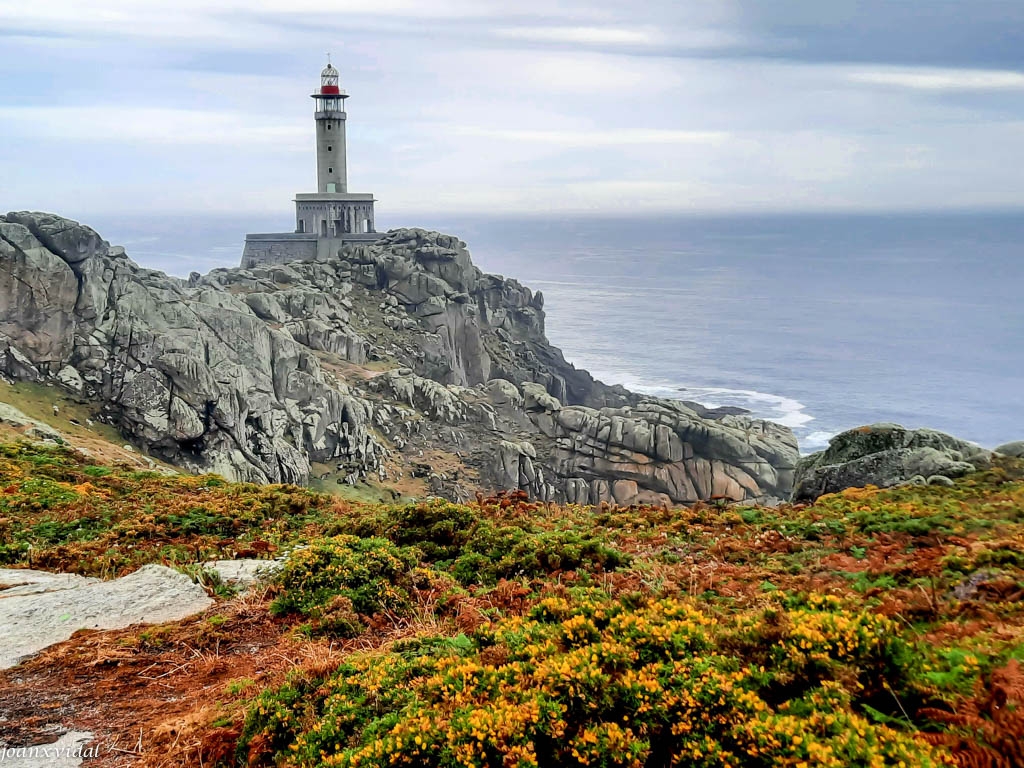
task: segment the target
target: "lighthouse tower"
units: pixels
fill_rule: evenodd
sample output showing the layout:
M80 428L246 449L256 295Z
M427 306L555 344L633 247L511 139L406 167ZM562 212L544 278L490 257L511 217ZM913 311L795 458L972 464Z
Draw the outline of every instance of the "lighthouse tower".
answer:
M318 193L347 193L346 138L346 123L345 100L349 97L339 86L339 71L329 62L321 73L321 84L319 90L312 95L315 105Z
M319 88L313 93L317 168L317 192L295 195L296 227L294 233L247 234L242 261L243 268L298 260L335 257L342 244L356 242L372 242L379 237L374 227L374 196L369 193L348 192L346 141L347 112L344 105L349 96L339 85L339 72L328 59L327 66L321 71Z

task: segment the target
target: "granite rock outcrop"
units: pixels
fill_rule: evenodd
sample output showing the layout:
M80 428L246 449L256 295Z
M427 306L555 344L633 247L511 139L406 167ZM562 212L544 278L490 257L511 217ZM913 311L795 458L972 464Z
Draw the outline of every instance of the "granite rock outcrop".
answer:
M1018 458L1024 458L1024 441L1014 441L995 447L994 452L1007 456Z
M897 424L879 423L849 430L832 438L827 449L802 458L798 464L794 484L793 501L812 501L822 495L837 492L846 488L872 485L883 488L909 483L926 484L947 484L952 480L991 465L991 452L971 443L932 429L907 429Z
M88 227L51 214L20 212L0 216L0 372L9 379L53 382L90 403L139 450L193 472L215 472L235 480L305 483L312 481L403 483L406 490L463 498L478 490L522 489L539 499L585 503L681 503L713 498L770 500L790 495L798 453L789 429L740 414L708 411L696 405L645 397L600 382L570 364L545 338L543 296L508 278L481 273L458 238L417 229L392 230L375 243L346 246L328 258L248 269L219 269L183 280L138 266Z

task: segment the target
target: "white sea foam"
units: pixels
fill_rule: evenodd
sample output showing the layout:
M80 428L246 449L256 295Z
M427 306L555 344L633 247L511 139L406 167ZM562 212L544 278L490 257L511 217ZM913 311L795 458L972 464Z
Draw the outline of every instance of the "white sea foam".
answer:
M800 448L802 453L812 453L823 449L827 447L831 438L835 436L835 433L823 431L815 431L799 438Z
M734 389L719 387L687 387L662 383L628 382L623 385L639 393L661 397L696 402L709 408L732 406L745 409L758 418L764 418L794 429L802 427L815 418L805 411L806 406L795 399L786 396L749 390Z
M719 387L687 387L669 381L633 380L609 370L592 374L601 381L618 383L632 391L657 397L695 402L709 408L732 406L745 409L755 417L775 422L791 428L798 437L801 453L809 453L825 448L834 433L823 431L809 431L807 425L816 419L806 411L806 406L797 400L787 396L748 390Z
M742 407L750 411L753 415L764 418L794 429L802 427L815 418L811 415L805 412L805 405L794 399L786 396L749 390L743 390L714 387L679 387L675 398L695 401L709 408L728 406Z

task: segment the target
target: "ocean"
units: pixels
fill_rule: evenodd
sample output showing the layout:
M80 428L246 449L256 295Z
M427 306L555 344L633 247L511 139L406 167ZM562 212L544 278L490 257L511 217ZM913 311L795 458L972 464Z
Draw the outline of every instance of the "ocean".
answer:
M569 217L546 218L414 217L397 222L379 215L378 226L422 226L456 234L466 241L477 265L544 292L548 337L573 362L607 383L619 383L640 392L701 402L710 406L735 405L792 427L804 452L821 449L840 430L879 421L937 428L988 447L1024 437L1024 213L960 213L907 215L791 215L635 218ZM160 217L85 221L140 264L179 275L237 264L246 231L287 231L293 226L289 215L277 217Z

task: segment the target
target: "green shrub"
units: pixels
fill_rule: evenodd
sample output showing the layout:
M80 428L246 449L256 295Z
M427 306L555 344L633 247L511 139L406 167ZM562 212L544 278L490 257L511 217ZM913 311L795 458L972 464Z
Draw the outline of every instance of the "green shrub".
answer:
M296 613L311 617L319 631L343 635L353 635L363 628L359 616L369 616L383 611L404 612L409 606L410 571L418 563L420 554L416 549L397 546L385 539L377 538L362 539L344 535L314 541L308 546L292 552L277 579L281 591L272 603L271 610L277 615Z
M1024 551L1007 547L997 547L979 553L975 561L975 568L1009 568L1024 569Z
M472 537L480 517L479 511L466 506L440 500L426 502L387 509L381 519L384 529L382 533L398 545L415 545L422 551L424 559L428 562L453 560Z
M763 511L757 508L745 508L740 510L739 511L739 516L744 523L751 525L761 523L764 517Z
M452 566L452 574L462 584L493 584L502 578L535 577L559 571L581 570L586 571L612 570L629 563L628 556L594 536L561 530L533 533L516 526L497 526L490 523L481 523Z
M437 768L459 765L481 768L556 766L628 767L683 765L719 768L727 766L929 766L944 764L928 744L901 730L901 721L862 698L864 673L887 655L896 627L888 620L871 614L847 613L826 600L799 611L750 612L735 625L726 625L687 602L665 599L629 606L596 592L542 599L525 618L508 618L467 638L410 641L393 652L352 656L330 677L296 695L294 682L266 693L249 709L242 744L247 758L311 768L386 768L397 765ZM781 640L784 646L758 657L747 655L752 647L736 643L737 633ZM878 716L873 720L860 713L868 707Z
M207 535L230 536L239 532L242 528L241 522L235 515L212 511L202 507L193 507L181 514L171 513L158 515L156 520L158 524L177 531L182 535Z
M371 516L339 521L339 527L348 533L360 536L385 537L399 546L414 546L421 551L424 561L450 571L461 584L493 585L503 578L536 577L558 571L580 570L589 571L610 570L629 563L629 557L589 531L557 530L537 530L536 520L494 520L482 515L480 509L441 500L386 508Z

